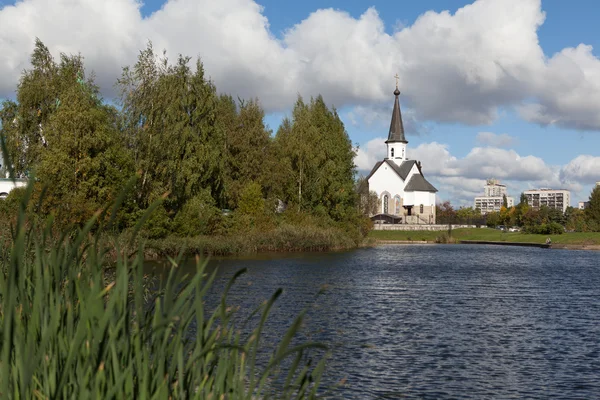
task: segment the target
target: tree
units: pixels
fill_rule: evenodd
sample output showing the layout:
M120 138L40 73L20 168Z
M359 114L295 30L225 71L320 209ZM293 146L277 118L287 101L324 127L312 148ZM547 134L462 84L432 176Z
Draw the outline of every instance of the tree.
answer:
M584 232L588 230L588 227L586 219L586 215L585 211L580 209L569 206L565 212L565 227L567 230L571 230L579 232Z
M378 197L376 191L370 191L367 179L363 175L356 180L355 190L357 194L358 198L358 209L361 214L367 217L378 213Z
M600 187L598 184L592 191L589 198L589 205L585 212L588 219L595 225L594 228L596 229L600 229Z
M441 224L454 223L457 217L456 212L453 207L449 200L444 202L436 204L436 223Z
M325 210L334 220L341 220L349 213L355 213L357 200L354 188L354 179L355 169L354 160L355 152L344 126L335 109L331 110L326 106L323 97L319 96L307 104L299 97L294 107L291 120L285 118L277 133L275 143L280 164L280 169L285 175L282 193L287 202L295 203L299 209L312 211L318 207Z
M519 205L528 205L528 202L527 197L523 191L520 195Z
M503 194L503 206L504 208L508 208L508 203L506 194Z
M221 199L223 188L225 136L216 122L217 99L215 86L205 78L202 62L198 59L194 73L189 66L190 58L180 55L173 66L164 55L158 62L151 43L139 55L137 63L132 67L124 68L122 76L118 81L123 108L127 115L127 136L134 153L136 169L142 171L137 202L144 209L149 203L166 193L170 194L164 203L168 212L175 213L201 190L208 188L215 199Z
M268 178L269 172L275 168L272 146L271 131L267 129L264 123L264 112L257 99L245 102L240 100L239 113L233 99L229 96L221 96L219 110L224 112L218 114L218 121L225 130L226 161L225 166L225 196L229 207L236 208L241 191L248 182L254 181L271 192L271 182Z
M48 190L40 211L44 213L56 212L60 223L76 224L83 223L99 208L111 201L133 171L130 155L125 147L119 130L120 118L117 109L102 104L98 88L94 85L93 78L85 79L83 60L80 56L67 56L62 53L60 63L56 63L45 46L38 39L32 58L32 69L24 72L17 90L17 102L8 103L3 109L2 134L7 142L16 174L23 175L35 171L40 187L45 186ZM15 122L6 124L5 119L9 113Z

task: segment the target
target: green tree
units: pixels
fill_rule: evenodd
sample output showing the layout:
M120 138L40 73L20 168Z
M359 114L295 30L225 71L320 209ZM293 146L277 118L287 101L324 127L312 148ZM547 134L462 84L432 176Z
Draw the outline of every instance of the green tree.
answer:
M492 211L486 214L486 223L488 227L490 227L495 228L496 226L501 224L501 221L500 214L501 213Z
M275 168L271 134L264 124L264 112L257 99L245 102L240 100L238 109L230 96L221 96L219 108L218 121L225 131L226 147L225 195L229 207L236 208L241 191L250 181L256 181L261 187L265 187L270 194L272 190L269 177L270 172Z
M584 232L588 230L585 211L580 209L569 206L565 212L565 227L567 230L571 230L579 232Z
M17 90L17 102L6 103L3 109L2 134L6 140L12 159L7 161L14 166L17 176L34 170L41 186L46 186L48 190L44 199L42 212L55 212L61 223L79 224L88 219L96 210L112 200L125 181L133 172L130 155L123 143L119 130L120 116L116 109L102 104L98 89L92 79L85 80L83 60L80 56L67 56L62 53L60 63L56 63L43 43L37 39L32 59L32 69L25 70ZM5 123L7 117L15 122Z
M297 204L300 209L305 210L325 209L330 216L336 220L344 219L348 215L356 212L357 197L354 190L354 178L355 170L354 159L355 153L345 128L335 109L331 110L327 107L321 95L307 104L299 97L292 113L292 120L285 119L277 132L276 141L280 169L287 178L284 182L282 191L286 201Z
M592 191L589 198L589 205L585 212L588 219L593 225L595 230L600 230L600 187L598 184Z
M262 196L262 189L259 183L255 182L250 182L243 188L240 194L239 205L237 211L243 214L247 215L256 216L264 213L265 209L265 202Z
M503 207L508 208L508 203L506 194L503 194Z
M142 172L137 202L143 208L166 192L171 193L164 203L168 213L175 213L202 189L209 188L213 197L219 199L223 190L224 160L223 153L225 142L224 134L216 122L217 99L215 86L205 78L202 64L199 59L193 72L189 65L190 58L180 55L173 66L164 55L158 62L151 43L140 53L136 65L124 68L122 76L118 81L123 108L127 115L127 138L133 150L136 168Z

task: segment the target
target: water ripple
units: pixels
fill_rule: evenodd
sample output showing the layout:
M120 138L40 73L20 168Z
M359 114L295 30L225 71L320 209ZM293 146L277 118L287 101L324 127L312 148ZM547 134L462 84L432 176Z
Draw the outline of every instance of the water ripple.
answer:
M285 290L267 325L267 338L271 340L281 335L296 313L312 303L315 294L324 283L331 287L308 312L306 327L311 339L328 342L334 349L334 358L329 362L326 382L331 384L346 376L347 385L336 392L335 398L359 399L422 398L430 399L515 398L545 399L550 398L600 398L600 253L594 252L488 246L399 246L395 245L340 253L299 255L216 261L222 283L239 267L248 266L249 272L235 288L229 301L250 309L280 286Z

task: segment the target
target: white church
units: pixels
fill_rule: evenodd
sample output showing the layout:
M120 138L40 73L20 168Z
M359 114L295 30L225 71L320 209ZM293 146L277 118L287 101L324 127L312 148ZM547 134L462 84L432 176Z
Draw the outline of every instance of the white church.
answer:
M376 193L379 201L378 213L370 217L376 222L387 223L426 224L435 224L436 188L426 180L422 172L421 163L415 160L409 160L406 153L407 147L399 102L400 91L396 85L394 106L388 138L385 143L387 147L387 156L384 160L377 162L367 178L369 190Z

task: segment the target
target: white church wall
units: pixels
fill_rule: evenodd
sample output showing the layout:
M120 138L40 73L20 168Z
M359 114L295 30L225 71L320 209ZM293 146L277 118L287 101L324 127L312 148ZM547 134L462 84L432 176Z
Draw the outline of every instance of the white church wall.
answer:
M378 169L369 179L369 190L375 191L379 198L384 191L390 192L392 199L396 194L403 198L404 198L403 184L401 178L394 172L390 166L384 163Z
M432 203L430 199L430 193L428 192L413 192L414 196L413 198L414 202L413 205L418 206L422 204L425 206L429 206L436 203Z

